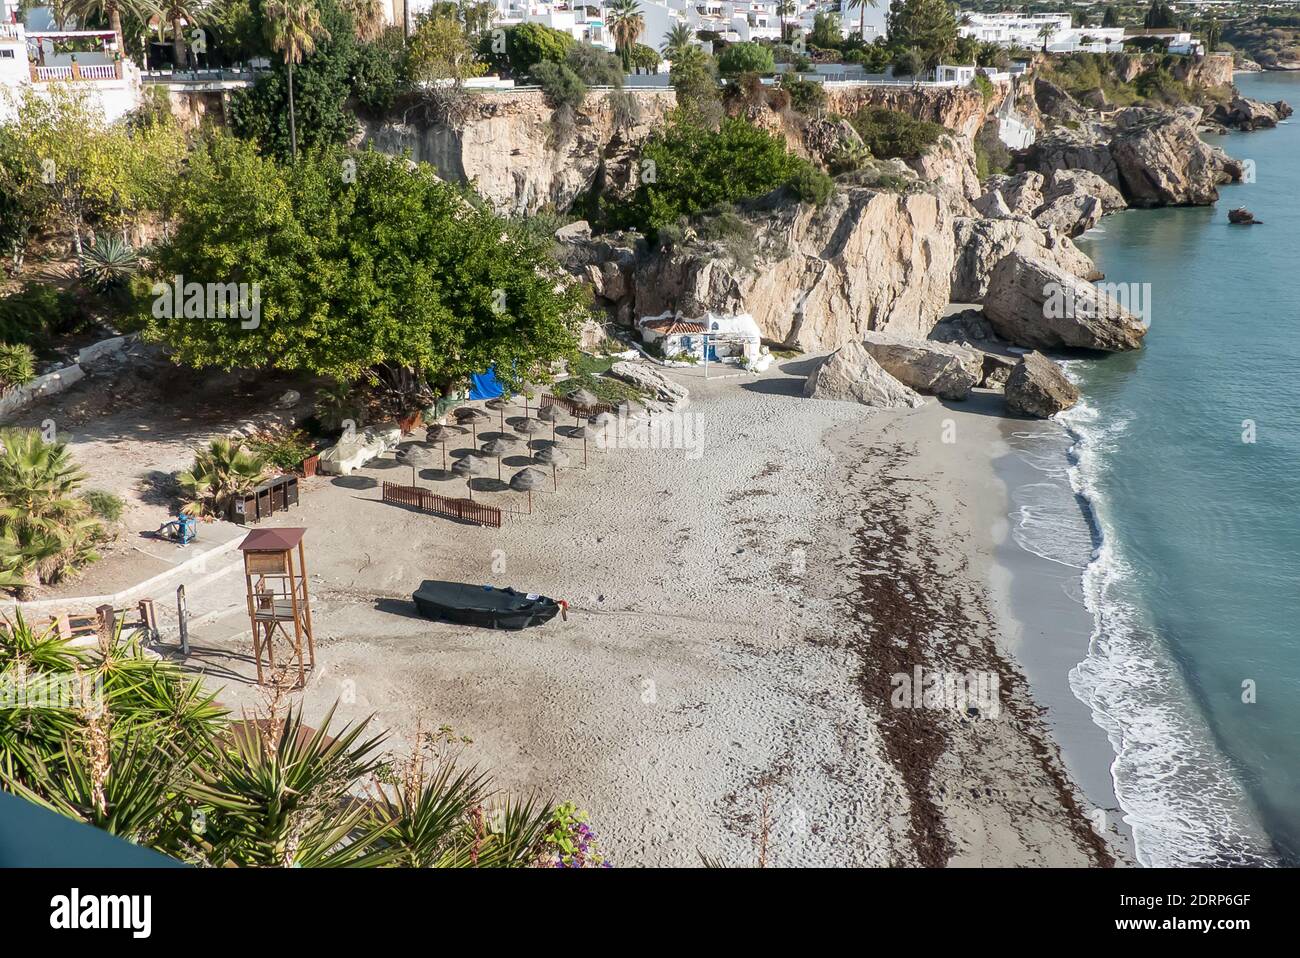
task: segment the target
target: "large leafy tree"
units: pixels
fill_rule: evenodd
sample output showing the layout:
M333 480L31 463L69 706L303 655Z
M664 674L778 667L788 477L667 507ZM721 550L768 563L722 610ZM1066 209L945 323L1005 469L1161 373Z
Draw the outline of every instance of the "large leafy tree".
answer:
M102 18L108 21L110 28L116 36L119 50L124 51L122 17L124 11L140 16L147 8L146 0L67 0L64 7L68 13L77 17L79 22L83 24L91 20Z
M544 62L563 63L577 41L568 33L537 23L528 22L501 30L483 33L479 40L479 55L492 69L507 73L516 80L526 78L534 65Z
M203 282L260 284L261 318L258 326L199 318L153 318L148 332L174 349L178 360L193 366L276 368L326 374L350 381L367 374L412 370L440 389L492 364L507 378L569 353L584 306L576 289L563 282L545 242L517 232L458 188L439 180L430 167L368 151L351 157L339 152L307 155L297 167L284 169L240 141L219 137L194 155L181 195L181 223L172 240L157 251L158 273Z
M946 0L892 0L887 20L890 43L901 49L915 49L927 67L932 67L943 61L955 46L957 34L957 23Z

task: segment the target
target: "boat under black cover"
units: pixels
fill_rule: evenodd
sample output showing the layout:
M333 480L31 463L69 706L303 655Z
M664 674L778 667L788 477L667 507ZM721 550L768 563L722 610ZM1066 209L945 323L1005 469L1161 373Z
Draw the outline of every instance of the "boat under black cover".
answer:
M521 593L511 588L500 589L489 586L437 580L425 580L413 595L413 599L421 614L428 618L474 626L515 630L547 622L566 607L565 603L545 596Z

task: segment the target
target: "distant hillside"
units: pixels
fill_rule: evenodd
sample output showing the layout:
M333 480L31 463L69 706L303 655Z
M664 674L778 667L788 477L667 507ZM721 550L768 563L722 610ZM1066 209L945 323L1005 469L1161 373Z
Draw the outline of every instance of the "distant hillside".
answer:
M1254 60L1266 69L1300 69L1300 14L1261 15L1238 23L1224 24L1222 39L1249 58Z

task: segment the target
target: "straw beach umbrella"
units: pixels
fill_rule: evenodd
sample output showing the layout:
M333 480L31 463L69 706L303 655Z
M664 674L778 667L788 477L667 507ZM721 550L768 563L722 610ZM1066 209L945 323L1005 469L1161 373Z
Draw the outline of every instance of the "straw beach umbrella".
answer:
M528 512L532 514L532 490L543 488L544 484L544 474L530 467L522 469L513 475L509 486L516 491L525 491L528 495Z
M455 412L455 417L462 426L468 424L471 426L473 441L477 446L477 439L476 432L477 424L484 422L489 421L490 417L480 409L472 407L463 407Z
M598 403L598 397L590 391L584 388L580 388L568 396L569 400L586 411ZM575 419L581 420L584 416L575 411Z
M517 431L523 434L531 441L532 437L545 430L545 424L534 418L524 418L515 427Z
M501 459L510 452L512 443L504 439L498 438L485 443L481 448L481 452L486 456L496 459L498 464L498 479L501 479Z
M583 451L584 455L583 460L584 468L588 465L587 450L587 444L588 440L594 438L594 433L592 429L587 426L580 426L570 431L570 436L575 439L581 438L583 442Z
M618 418L616 415L610 412L602 412L596 416L593 421L595 430L598 434L604 436L605 444L606 449L610 448L611 438L609 430L617 424Z
M505 427L504 416L504 412L508 404L504 395L502 397L489 400L485 403L485 408L500 412L500 427L503 431Z
M446 453L446 442L462 432L452 427L439 424L428 428L426 432L426 441L433 443L437 443L442 447L443 461L443 471L447 472Z
M559 406L552 404L541 408L536 417L542 421L551 423L553 442L555 438L555 429L557 421L563 416Z
M472 477L486 474L487 468L486 462L477 456L470 454L457 460L452 467L452 473L466 478L469 497L472 501Z
M568 455L556 446L551 446L538 450L533 457L535 462L545 465L551 465L553 478L553 489L557 489L556 467L568 467L570 461Z
M434 454L432 449L423 444L413 443L400 450L396 456L398 461L412 468L412 484L417 486L416 477L417 467L430 466L434 463Z

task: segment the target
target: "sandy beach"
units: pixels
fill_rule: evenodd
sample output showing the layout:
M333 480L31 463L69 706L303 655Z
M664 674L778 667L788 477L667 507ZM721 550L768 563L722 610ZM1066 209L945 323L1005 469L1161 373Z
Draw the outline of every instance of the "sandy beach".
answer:
M991 594L997 543L1005 535L1006 495L993 466L1003 441L992 395L895 414L800 396L811 358L783 362L764 376L694 368L668 371L691 391L691 403L657 448L589 448L589 469L571 439L575 467L559 472L559 488L534 495L534 514L511 517L499 531L449 522L379 501L380 481L410 482L410 471L388 455L349 477L304 480L302 506L270 524L305 526L319 664L301 699L311 722L338 700L341 720L373 719L400 752L418 731L447 726L472 740L465 758L493 770L502 789L576 801L588 811L610 859L619 865L697 865L702 855L733 865L1085 865L1110 863L1003 638L1001 602ZM187 576L192 654L187 661L232 709L255 709L265 701L256 685L238 561L228 553ZM425 577L509 585L569 600L570 618L520 633L467 630L419 618L409 596ZM973 704L899 702L900 686L936 675L990 679L996 696ZM94 451L117 441L103 424L93 436L72 436L70 446L89 471L116 469ZM493 491L494 477L476 480L476 497L525 509L522 494ZM426 468L420 483L459 496L465 484ZM161 601L164 646L176 645L175 610ZM505 458L506 469L526 464L522 454Z

